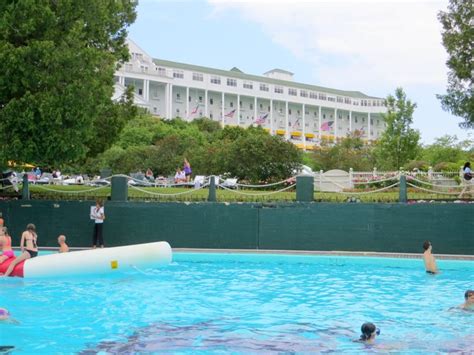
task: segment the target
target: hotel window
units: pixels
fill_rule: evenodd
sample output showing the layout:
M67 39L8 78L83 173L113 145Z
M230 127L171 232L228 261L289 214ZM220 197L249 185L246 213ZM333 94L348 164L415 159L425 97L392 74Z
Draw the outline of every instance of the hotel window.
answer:
M253 105L254 104L250 103L249 107L252 111L253 107Z
M213 105L213 98L210 98L210 105Z
M351 99L346 97L345 99L344 97L344 103L349 104L351 104Z
M141 68L141 72L148 72L148 66L143 66L142 64ZM164 76L166 73L165 71L165 73Z
M300 96L303 97L308 97L308 95L307 91L303 90L300 90Z
M338 117L340 119L342 119L342 114L339 114Z
M343 101L344 101L342 97L338 96L337 97L336 99L338 103L343 103Z
M328 96L327 99L328 101L335 102L335 98L333 97Z
M176 114L179 115L180 111L180 110L178 107L176 110Z
M229 86L236 87L237 85L237 83L236 79L233 79L227 78L227 86Z
M239 107L242 107L242 101L239 101Z
M126 71L132 71L133 69L133 65L131 64L126 64L125 67Z
M272 107L268 106L268 110L270 113L271 108Z
M143 95L143 89L139 88L138 91L138 95Z
M221 78L218 76L211 76L210 82L214 84L218 84L219 86L221 83Z
M315 92L310 92L309 96L310 96L311 99L317 99L318 97L317 93Z
M184 72L181 70L174 70L173 73L173 78L178 78L183 79L184 77Z
M320 100L326 100L326 94L319 93L319 96L318 96Z
M325 113L324 115L323 113L323 119L327 118L326 117Z
M268 92L269 90L269 86L266 84L261 83L260 86L260 91L263 91Z
M275 86L274 91L276 93L283 94L283 88L279 86Z
M300 110L297 110L297 115L300 115Z
M259 107L261 108L259 109L263 109L263 104L261 102Z
M192 79L195 81L203 81L203 74L201 73L193 73L192 75Z
M293 114L292 113L291 109L289 109L288 112L289 115Z
M202 103L203 99L203 97L201 96L199 96L199 102Z
M162 76L166 76L166 69L161 67L158 67L158 75Z
M292 88L289 88L288 90L288 94L292 96L297 96L297 90Z
M180 101L181 100L180 93L176 93L176 101Z
M233 102L230 102L230 107L233 108Z
M253 83L251 82L244 82L243 85L244 88L249 89L253 89Z
M191 96L190 97L189 95L188 100L190 103L192 99L191 100Z

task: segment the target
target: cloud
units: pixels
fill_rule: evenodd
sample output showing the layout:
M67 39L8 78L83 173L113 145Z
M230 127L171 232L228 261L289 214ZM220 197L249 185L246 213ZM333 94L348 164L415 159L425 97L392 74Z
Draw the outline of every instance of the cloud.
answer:
M266 35L275 43L287 49L296 57L308 63L314 70L314 79L338 87L373 87L377 82L388 88L410 85L435 85L444 84L446 80L446 54L441 42L441 27L436 14L447 7L447 1L396 1L376 0L368 1L342 0L322 1L318 0L289 2L263 0L243 1L207 0L213 7L215 17L224 12L232 12L248 21L259 24Z

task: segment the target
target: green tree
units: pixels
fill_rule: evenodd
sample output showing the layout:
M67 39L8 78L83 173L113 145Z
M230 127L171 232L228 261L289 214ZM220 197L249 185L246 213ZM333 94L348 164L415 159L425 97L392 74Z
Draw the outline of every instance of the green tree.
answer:
M251 127L246 130L246 134L239 137L232 143L226 166L224 171L242 180L247 180L255 183L263 181L270 182L280 181L293 175L293 171L299 167L302 161L302 154L294 144L283 140L279 137L270 135L261 128L253 128Z
M83 0L69 1L4 0L0 2L0 61L2 68L0 72L0 141L4 143L0 151L0 163L8 159L52 165L59 165L80 160L90 152L97 153L111 144L112 138L118 133L118 129L107 131L106 137L103 127L111 123L121 125L121 120L117 118L118 112L114 111L108 116L112 106L111 99L113 92L113 76L117 63L128 59L128 49L125 42L127 26L134 21L136 2L127 0L114 0L92 1ZM96 139L103 140L105 144L88 145Z
M469 160L469 151L474 151L474 145L472 140L459 141L456 136L445 135L445 136L436 139L434 143L423 148L420 154L421 159L429 163L433 167L440 163L458 163L458 165L462 165L464 160Z
M444 109L465 120L459 126L467 128L474 128L474 62L473 58L474 48L474 7L472 1L460 0L449 0L448 11L443 11L439 12L438 17L443 27L442 38L443 44L448 53L448 58L447 65L449 70L448 75L448 85L446 95L438 95Z
M341 169L347 171L351 168L357 171L369 171L373 169L375 163L375 159L372 146L365 144L359 134L353 134L331 145L326 142L322 142L320 149L315 150L312 155L313 162L311 165L317 170Z
M413 115L416 104L407 99L406 95L402 88L397 88L395 92L395 96L389 95L386 100L387 112L383 117L386 123L386 129L377 143L376 147L377 163L377 167L383 169L398 169L411 160L415 159L420 149L419 143L420 135L419 131L411 128L413 121Z

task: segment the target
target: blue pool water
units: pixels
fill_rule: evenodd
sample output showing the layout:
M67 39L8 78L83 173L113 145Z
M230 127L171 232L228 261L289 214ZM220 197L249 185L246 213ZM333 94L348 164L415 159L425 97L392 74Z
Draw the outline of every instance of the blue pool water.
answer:
M425 274L421 260L377 258L312 256L175 253L173 264L158 269L142 270L108 276L54 280L26 280L9 278L0 280L0 307L8 308L19 324L0 322L0 345L15 346L16 354L47 353L120 353L161 352L178 353L206 352L221 353L290 352L336 352L397 351L418 353L463 351L474 352L474 312L448 309L463 302L464 290L474 288L474 261L438 261L442 274L435 276ZM359 336L360 324L371 320L382 330L376 345L371 348L351 341Z

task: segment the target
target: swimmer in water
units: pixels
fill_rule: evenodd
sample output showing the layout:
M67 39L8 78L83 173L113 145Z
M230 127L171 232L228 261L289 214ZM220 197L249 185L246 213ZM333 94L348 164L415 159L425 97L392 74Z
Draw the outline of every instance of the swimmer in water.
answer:
M464 310L474 311L474 290L467 290L464 295L465 301L464 303L458 306L460 308Z
M373 323L367 322L361 326L361 333L362 333L359 339L354 341L359 342L360 342L368 344L374 344L376 336L381 334L380 333L380 329L376 327Z
M432 245L430 241L425 241L423 245L424 252L423 255L424 264L425 264L426 273L431 274L437 274L439 273L434 255L432 253Z
M11 315L9 311L5 308L0 308L0 322L4 322L9 323L19 324L19 322L11 317Z

